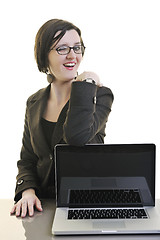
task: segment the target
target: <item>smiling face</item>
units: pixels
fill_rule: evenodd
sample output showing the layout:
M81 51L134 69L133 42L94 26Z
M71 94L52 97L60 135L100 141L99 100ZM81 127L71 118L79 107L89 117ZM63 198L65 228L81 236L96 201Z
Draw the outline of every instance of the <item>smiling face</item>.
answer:
M80 46L81 44L80 38L79 35L76 30L70 30L65 32L65 34L49 53L48 55L49 65L49 69L52 75L54 75L55 79L55 81L68 81L72 80L76 77L78 68L81 62L82 58L82 54L76 54L73 49L66 55L59 55L56 49L60 47L64 47L69 46L69 47Z

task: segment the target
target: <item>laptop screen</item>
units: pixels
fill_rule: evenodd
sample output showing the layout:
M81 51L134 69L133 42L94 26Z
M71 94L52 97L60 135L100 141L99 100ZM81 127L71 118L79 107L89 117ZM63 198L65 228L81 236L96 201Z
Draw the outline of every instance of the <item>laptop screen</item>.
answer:
M147 206L154 206L155 202L155 144L117 144L113 145L101 144L96 145L86 145L82 147L63 145L56 145L55 150L56 176L57 206L60 207L100 207Z

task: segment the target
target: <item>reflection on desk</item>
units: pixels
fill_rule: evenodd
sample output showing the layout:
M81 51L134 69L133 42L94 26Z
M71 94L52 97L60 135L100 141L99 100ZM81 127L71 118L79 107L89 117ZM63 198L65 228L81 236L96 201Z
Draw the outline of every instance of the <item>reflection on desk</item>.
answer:
M13 204L13 200L5 199L0 199L0 215L1 213L0 222L0 239L7 240L53 240L55 239L60 240L69 239L76 240L80 239L84 240L93 239L99 240L103 239L112 240L126 240L124 239L131 240L145 240L149 239L150 240L155 239L159 240L160 236L158 235L130 235L112 235L84 236L52 236L51 229L53 221L55 209L55 202L52 200L42 200L43 209L44 209L42 213L36 211L34 217L27 217L23 219L14 216L10 216L10 211Z
M45 240L49 240L54 239L52 234L51 231L54 216L55 208L55 202L51 200L45 201L42 200L42 204L44 211L42 212L37 212L36 210L34 217L29 217L22 219L22 224L25 230L25 235L27 240L41 240L41 239Z

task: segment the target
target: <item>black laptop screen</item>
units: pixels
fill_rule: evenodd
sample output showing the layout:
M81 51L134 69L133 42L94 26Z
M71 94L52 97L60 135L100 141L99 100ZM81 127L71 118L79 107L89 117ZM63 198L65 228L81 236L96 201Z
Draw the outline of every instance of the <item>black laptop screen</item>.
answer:
M107 207L130 206L153 206L155 203L155 144L132 144L110 145L103 144L105 145L86 145L82 147L63 145L57 145L55 148L56 174L57 206L66 207L96 207L100 206Z

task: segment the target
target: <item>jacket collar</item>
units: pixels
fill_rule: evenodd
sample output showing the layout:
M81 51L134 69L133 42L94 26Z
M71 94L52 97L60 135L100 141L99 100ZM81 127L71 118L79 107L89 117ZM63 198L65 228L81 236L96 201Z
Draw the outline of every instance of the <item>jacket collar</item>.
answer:
M29 98L29 102L33 102L37 101L42 100L42 99L47 97L48 99L51 87L51 84L49 85L45 88L41 89L37 92L31 96Z

